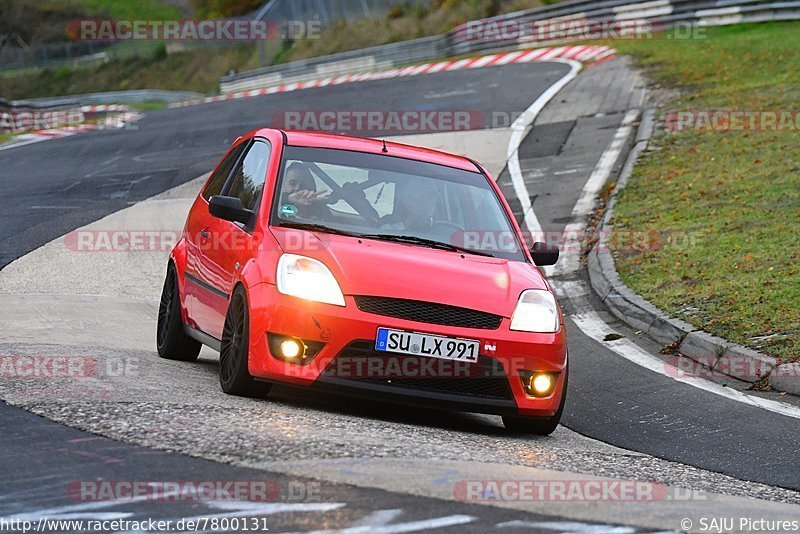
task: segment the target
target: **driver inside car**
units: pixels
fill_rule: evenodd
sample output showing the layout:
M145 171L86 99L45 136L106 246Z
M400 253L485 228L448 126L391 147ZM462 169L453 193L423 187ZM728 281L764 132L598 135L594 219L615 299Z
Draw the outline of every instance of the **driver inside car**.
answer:
M305 218L309 217L323 219L330 213L327 207L329 200L329 191L318 192L314 178L307 166L300 162L294 162L287 168L284 178L281 193L281 205L293 205L297 210L297 215Z
M432 183L426 182L406 183L398 195L396 208L391 222L382 225L380 229L407 231L419 236L434 239L441 236L437 236L434 217L437 207L438 192ZM447 240L437 239L446 242Z

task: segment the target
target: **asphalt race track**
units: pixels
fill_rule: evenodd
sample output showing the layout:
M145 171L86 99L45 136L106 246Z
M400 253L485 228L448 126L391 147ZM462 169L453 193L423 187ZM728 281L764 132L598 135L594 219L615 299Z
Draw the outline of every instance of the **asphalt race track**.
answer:
M0 151L0 167L9 202L4 209L4 223L0 231L0 268L21 255L78 227L208 172L238 135L271 123L278 111L303 109L370 110L460 109L488 114L493 111L520 112L568 69L563 63L532 64L522 69L512 66L494 68L486 79L476 79L475 74L463 70L427 76L423 85L420 77L369 82L363 92L356 86L342 85L205 105L150 112L133 130L91 132L77 136ZM500 89L505 85L524 88L506 92Z
M317 508L258 509L252 515L270 517L271 531L300 531L414 523L412 530L437 528L480 532L499 526L545 531L581 531L594 523L631 525L631 529L680 530L677 518L713 503L731 515L749 510L798 517L800 474L795 462L800 449L800 420L733 399L742 393L799 407L796 399L749 391L732 379L723 382L735 394L728 397L677 381L627 360L568 318L571 376L563 427L547 438L523 438L506 435L498 418L371 404L280 388L268 400L225 397L217 387L215 354L205 350L197 365L163 361L155 355L152 308L161 285L162 256L127 262L113 256L77 258L53 240L94 221L123 225L161 215L174 227L199 186L197 177L209 171L237 135L268 123L281 110L470 110L484 115L520 113L570 70L565 63L543 62L357 83L147 113L136 129L93 132L0 151L0 175L6 191L0 239L0 353L8 355L79 353L110 361L136 362L135 375L108 378L108 396L94 397L63 383L39 390L24 381L1 381L0 448L4 474L0 519L37 509L39 515L96 513L88 507L76 512L64 489L71 481L93 479L166 480L267 478L280 485L321 480ZM545 107L518 149L521 174L542 228L557 231L576 221L572 209L630 109L645 108L640 82L620 58L587 68ZM662 503L660 508L627 503L597 508L564 504L486 506L453 500L453 484L466 478L559 477L560 473L648 480L715 494L700 502ZM509 169L503 167L509 135L506 127L475 132L410 135L408 141L461 151L499 153L496 177L522 220ZM602 317L606 331L622 335L656 358L661 347L612 320L593 295L574 293L560 299L566 315L582 318L588 309ZM145 503L102 509L106 513L186 517L221 511ZM554 286L585 283L585 270L554 275ZM612 168L619 170L631 142L630 136ZM63 320L48 319L16 334L48 313ZM104 314L91 315L95 304Z

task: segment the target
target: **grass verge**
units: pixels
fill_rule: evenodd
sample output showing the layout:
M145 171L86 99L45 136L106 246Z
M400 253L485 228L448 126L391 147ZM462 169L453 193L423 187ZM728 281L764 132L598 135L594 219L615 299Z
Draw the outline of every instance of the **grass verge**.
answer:
M131 55L130 59L113 59L109 64L93 67L73 68L67 65L50 69L32 69L0 73L0 95L10 99L18 99L142 88L188 90L203 93L217 93L219 78L233 69L242 72L260 67L258 50L255 45L202 48L166 55L158 43L119 43L114 45L120 57ZM435 0L430 6L408 4L397 4L384 18L341 22L324 29L318 39L299 40L290 45L271 40L265 44L264 57L272 64L276 64L443 33L466 21L552 3L557 0ZM127 0L54 0L54 5L66 12L109 14L118 19L145 18L152 20L177 17L177 11L162 0L146 0L138 4ZM27 16L38 25L46 16L32 8ZM206 15L215 13L213 7L217 3L204 0L200 3ZM125 47L153 47L152 53L139 51L127 54ZM53 26L49 34L63 32L63 23L51 21Z
M288 62L418 38L442 34L461 24L470 21L554 3L557 0L433 0L429 6L411 3L394 5L390 10L387 16L381 19L365 19L354 21L342 21L334 24L322 31L319 39L299 40L277 58L281 62Z
M134 2L129 0L50 0L50 7L64 5L81 10L91 15L101 15L120 20L133 20L137 19L152 20L172 20L180 17L179 10L171 6L169 2L165 2L161 0L138 0Z
M10 99L20 99L108 91L138 89L160 89L193 91L201 93L213 93L218 91L218 79L232 69L244 70L258 67L258 55L255 45L232 45L216 48L204 47L168 55L157 53L148 58L132 58L114 61L99 66L73 69L67 67L0 76L0 95Z
M623 280L635 291L665 311L711 333L786 360L800 360L800 158L800 119L796 119L791 130L661 131L651 141L656 150L646 151L640 158L626 189L621 192L612 223L617 230L658 232L663 246L636 252L615 250L616 264ZM681 90L666 109L693 110L792 111L797 118L800 90L800 22L732 26L706 30L705 38L683 41L635 41L613 43L620 52L632 55L656 83Z

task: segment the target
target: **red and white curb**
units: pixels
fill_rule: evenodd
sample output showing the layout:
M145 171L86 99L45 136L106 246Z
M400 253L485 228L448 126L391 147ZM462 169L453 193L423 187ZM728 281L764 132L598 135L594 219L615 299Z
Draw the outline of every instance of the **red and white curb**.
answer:
M0 150L4 150L47 140L69 136L88 131L121 129L138 120L144 115L136 111L131 112L127 111L123 113L117 113L96 123L75 125L37 131L18 135L0 146ZM127 106L108 105L110 106L84 106L79 109L84 112L101 112L105 111L112 112L118 110L128 110Z
M276 93L289 92L304 89L372 80L377 80L459 70L499 66L514 63L524 63L557 59L570 59L582 62L598 61L609 59L616 53L615 49L605 46L585 46L577 45L552 48L543 48L480 56L456 60L449 60L382 71L361 73L287 84L265 88L219 95L170 104L170 108L190 106L199 104L253 97Z
M86 105L79 108L80 111L86 113L121 112L126 112L130 109L127 105L115 104L108 105Z

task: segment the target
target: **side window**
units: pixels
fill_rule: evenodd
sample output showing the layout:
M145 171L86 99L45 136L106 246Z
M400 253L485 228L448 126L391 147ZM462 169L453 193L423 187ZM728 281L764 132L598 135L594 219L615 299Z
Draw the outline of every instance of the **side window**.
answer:
M246 209L253 210L263 191L271 150L269 143L259 140L254 143L234 172L225 195L239 198Z
M233 167L236 163L239 157L247 143L242 143L228 154L219 166L209 181L202 194L203 198L208 201L211 196L219 195Z

